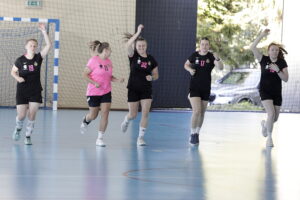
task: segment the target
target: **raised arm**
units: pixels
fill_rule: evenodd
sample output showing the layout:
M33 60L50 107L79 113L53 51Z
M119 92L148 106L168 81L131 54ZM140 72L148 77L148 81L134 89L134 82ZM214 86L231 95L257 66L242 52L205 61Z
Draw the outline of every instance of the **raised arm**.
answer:
M253 53L255 58L259 61L261 61L262 57L262 53L258 50L257 46L259 42L260 42L262 38L268 35L270 31L269 29L265 29L264 31L259 34L252 44L250 48Z
M42 54L40 55L44 58L48 53L51 47L51 43L48 35L46 29L45 24L39 24L39 29L42 33L43 34L46 45L45 46L40 53Z
M137 29L137 32L127 41L126 46L128 52L128 56L131 57L133 56L134 52L134 44L136 39L137 39L141 32L144 27L142 24L140 24Z

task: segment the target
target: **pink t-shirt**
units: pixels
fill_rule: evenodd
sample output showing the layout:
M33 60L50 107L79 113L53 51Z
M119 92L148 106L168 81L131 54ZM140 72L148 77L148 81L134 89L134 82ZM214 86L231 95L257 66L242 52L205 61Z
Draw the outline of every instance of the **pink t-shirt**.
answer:
M89 59L87 66L91 71L89 75L90 79L91 79L96 82L99 83L100 87L96 88L94 84L89 83L87 87L86 97L87 96L101 96L111 92L112 69L112 63L110 59L102 60L97 56L94 56Z

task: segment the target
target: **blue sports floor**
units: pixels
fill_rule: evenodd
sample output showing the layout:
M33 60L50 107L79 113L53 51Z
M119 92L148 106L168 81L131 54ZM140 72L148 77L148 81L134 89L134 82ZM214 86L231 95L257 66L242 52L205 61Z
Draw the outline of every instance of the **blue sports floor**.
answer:
M281 114L279 120L274 129L274 149L265 149L265 141L260 132L260 122L266 114L262 113L216 112L207 112L200 138L200 146L196 148L191 148L188 143L190 118L191 112L151 112L148 129L145 137L148 147L136 147L136 140L138 129L138 120L132 122L126 134L120 132L120 124L127 112L112 111L105 137L106 147L96 147L95 143L99 122L99 118L90 124L88 131L85 135L80 135L79 128L81 121L87 110L60 110L56 112L45 110L40 110L37 117L35 129L32 138L33 146L25 146L23 142L24 134L19 142L12 141L11 134L14 129L16 110L12 109L0 109L0 200L136 200L300 200L300 160L299 156L300 148L300 114Z

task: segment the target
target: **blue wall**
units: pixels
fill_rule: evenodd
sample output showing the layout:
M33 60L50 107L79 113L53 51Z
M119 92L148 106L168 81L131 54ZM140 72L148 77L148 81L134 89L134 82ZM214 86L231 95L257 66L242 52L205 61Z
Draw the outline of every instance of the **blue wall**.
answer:
M145 27L141 35L148 41L148 53L155 57L159 64L160 79L153 83L153 108L180 108L191 107L187 99L189 82L189 74L183 68L185 62L191 53L192 54L195 50L196 43L197 11L197 0L137 0L136 5L136 26L143 23Z

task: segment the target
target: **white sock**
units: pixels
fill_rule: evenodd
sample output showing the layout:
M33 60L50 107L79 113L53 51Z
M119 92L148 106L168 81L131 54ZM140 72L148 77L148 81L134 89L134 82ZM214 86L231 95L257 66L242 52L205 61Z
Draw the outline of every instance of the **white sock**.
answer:
M23 128L24 120L19 120L17 115L16 120L16 128L18 129L22 129Z
M128 124L130 121L130 119L128 119L127 115L126 115L123 122Z
M196 133L199 134L200 132L200 127L197 127L196 129Z
M197 133L197 128L191 128L191 134Z
M146 129L147 128L140 127L139 130L139 137L144 137Z
M33 131L35 121L31 121L29 120L27 121L26 132L26 137L30 137Z
M98 131L98 139L103 139L104 133L103 131Z

